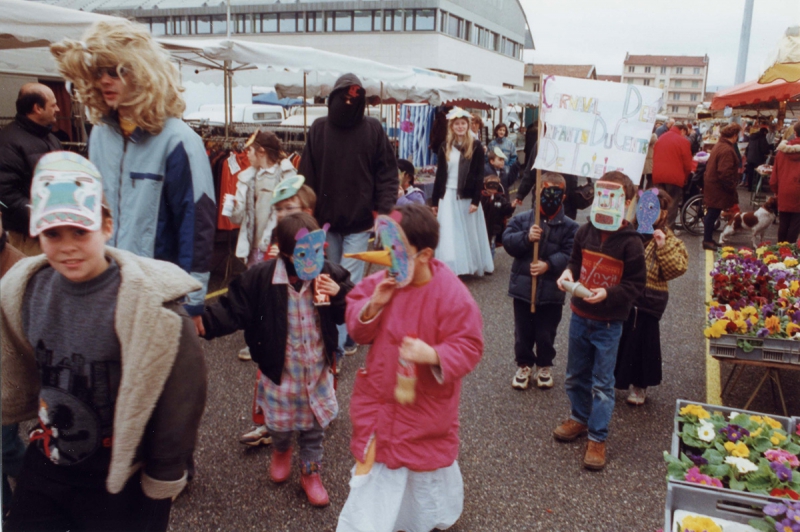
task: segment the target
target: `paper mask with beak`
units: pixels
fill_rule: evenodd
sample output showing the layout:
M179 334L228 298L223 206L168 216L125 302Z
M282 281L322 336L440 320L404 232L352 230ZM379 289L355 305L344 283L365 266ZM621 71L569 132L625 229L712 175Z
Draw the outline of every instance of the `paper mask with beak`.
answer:
M324 245L329 224L325 224L323 228L310 232L305 228L300 229L295 236L296 242L293 254L293 264L297 273L298 278L304 281L310 281L314 279L321 273L324 263Z
M658 189L654 188L646 191L639 191L639 201L636 214L638 223L638 232L642 234L654 234L654 225L657 221L661 212L660 202L658 196Z
M389 267L389 275L395 278L399 287L407 286L412 280L414 275L414 258L410 251L410 246L404 233L397 220L401 216L399 212L395 211L388 215L381 215L376 218L375 225L376 234L384 250L359 253L345 254L345 256Z
M612 182L599 180L595 184L595 193L590 216L591 223L598 229L608 231L615 231L621 227L625 212L625 194L622 185Z

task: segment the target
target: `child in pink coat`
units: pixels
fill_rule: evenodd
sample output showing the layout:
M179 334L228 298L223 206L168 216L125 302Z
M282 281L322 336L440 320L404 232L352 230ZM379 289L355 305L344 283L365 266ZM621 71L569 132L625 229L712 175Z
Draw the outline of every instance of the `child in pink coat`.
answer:
M353 431L350 448L357 462L350 484L351 491L339 519L337 532L362 531L424 531L449 528L458 519L463 508L463 483L457 461L459 441L458 409L462 378L475 368L483 352L482 320L479 308L464 285L448 267L433 257L439 239L439 223L427 207L413 204L396 209L402 217L400 225L409 244L408 254L413 264L410 284L401 288L393 277L382 271L363 280L347 297L347 325L352 338L361 345L372 344L364 367L357 372L350 408ZM394 395L399 358L416 364L415 401L405 405L397 402Z

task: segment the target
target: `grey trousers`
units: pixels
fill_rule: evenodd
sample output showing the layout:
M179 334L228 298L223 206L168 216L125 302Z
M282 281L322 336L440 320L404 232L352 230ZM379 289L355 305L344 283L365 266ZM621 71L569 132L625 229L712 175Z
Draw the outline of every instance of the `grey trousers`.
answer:
M324 431L315 418L314 425L311 429L304 431L299 431L298 439L300 458L301 462L306 463L317 463L321 462L323 455L323 447ZM292 443L293 431L283 432L274 431L270 429L269 432L273 440L272 444L274 449L279 452L285 452L290 448Z
M667 219L668 225L670 229L674 229L680 201L681 202L683 198L683 188L679 186L671 184L657 184L656 186L660 189L665 191L671 197L672 201L668 212Z

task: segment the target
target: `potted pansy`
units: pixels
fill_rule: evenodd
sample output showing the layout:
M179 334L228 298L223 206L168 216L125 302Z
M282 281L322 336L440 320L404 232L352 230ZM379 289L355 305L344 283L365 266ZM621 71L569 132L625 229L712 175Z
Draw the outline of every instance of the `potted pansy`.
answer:
M764 517L760 519L749 520L749 525L760 531L767 532L800 532L800 502L788 502L771 503L764 506L763 511Z
M720 487L764 495L793 498L800 493L800 445L792 441L781 423L767 416L732 412L727 418L720 412L709 412L701 406L689 404L679 411L680 443L675 456L665 453L669 478L711 487Z

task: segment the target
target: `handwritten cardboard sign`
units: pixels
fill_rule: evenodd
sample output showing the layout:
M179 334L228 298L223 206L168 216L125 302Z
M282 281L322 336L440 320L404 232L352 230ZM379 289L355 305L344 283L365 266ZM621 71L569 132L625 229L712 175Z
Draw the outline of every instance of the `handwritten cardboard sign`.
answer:
M656 116L663 103L663 93L661 89L637 85L551 76L545 76L541 92L542 98L541 110L544 127L534 167L543 170L588 177L596 180L608 171L617 170L627 174L635 184L640 181Z

